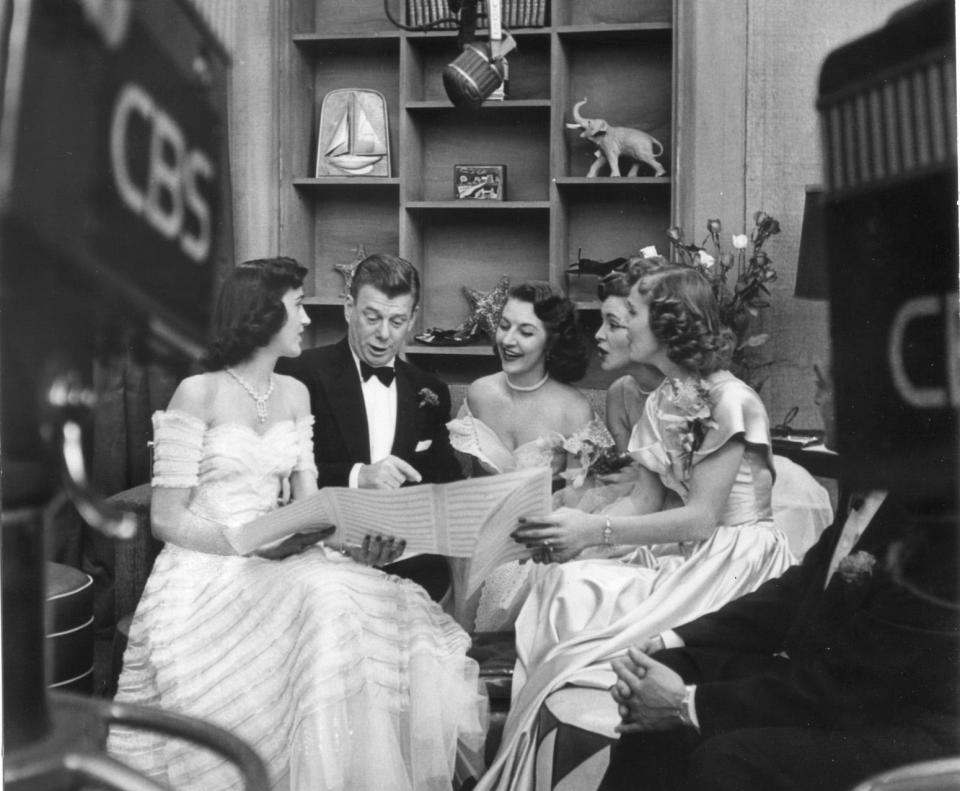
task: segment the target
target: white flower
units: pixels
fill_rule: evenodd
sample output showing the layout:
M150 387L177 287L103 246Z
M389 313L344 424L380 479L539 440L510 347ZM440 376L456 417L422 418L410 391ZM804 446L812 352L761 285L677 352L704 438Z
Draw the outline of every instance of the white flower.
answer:
M651 258L659 256L657 249L654 245L650 245L640 249L640 255L645 258Z
M744 249L748 246L749 238L746 234L733 234L732 237L732 244L735 249Z
M698 252L699 262L703 267L709 268L714 265L715 261L714 257L709 254L701 248Z

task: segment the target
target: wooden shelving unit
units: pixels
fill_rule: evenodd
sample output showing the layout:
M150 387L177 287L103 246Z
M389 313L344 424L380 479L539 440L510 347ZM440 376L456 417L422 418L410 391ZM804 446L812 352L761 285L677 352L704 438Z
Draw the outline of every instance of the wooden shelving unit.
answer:
M333 265L352 260L360 243L369 251L397 252L420 267L423 284L420 326L455 328L468 312L463 286L489 291L503 273L514 283L533 278L566 286L565 270L579 252L597 261L627 255L650 243L667 252L666 231L676 216L675 186L677 165L675 0L552 0L546 27L511 30L519 46L511 56L506 101L486 103L474 112L453 107L440 80L444 67L458 55L455 31L422 33L397 30L385 17L381 0L288 0L290 13L289 64L282 76L285 139L280 155L281 233L289 252L311 267L308 304L327 310L342 304L343 279ZM385 96L388 108L392 170L390 177L314 177L320 106L327 92L345 88L375 89ZM663 144L666 175L655 179L644 165L637 178L584 177L593 159L593 147L565 126L575 102L589 98L582 114L646 130ZM455 164L504 164L507 170L505 201L467 201L454 199ZM410 344L408 354L490 356L490 346L427 347ZM593 294L570 293L585 310L598 307Z

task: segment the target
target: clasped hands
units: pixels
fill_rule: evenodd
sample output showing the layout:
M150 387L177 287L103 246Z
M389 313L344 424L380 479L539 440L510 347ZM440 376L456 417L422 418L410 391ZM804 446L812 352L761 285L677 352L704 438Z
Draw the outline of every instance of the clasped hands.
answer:
M650 656L663 648L663 640L658 636L648 638L638 646L629 648L626 656L613 659L611 665L619 680L610 688L611 695L617 704L621 721L616 727L617 732L625 734L673 729L683 724L679 714L686 689L686 685L680 675Z

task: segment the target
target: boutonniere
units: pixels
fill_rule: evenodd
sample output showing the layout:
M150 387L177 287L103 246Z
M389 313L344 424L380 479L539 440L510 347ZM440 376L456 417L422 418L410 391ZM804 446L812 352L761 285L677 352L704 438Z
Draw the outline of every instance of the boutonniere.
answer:
M854 584L865 581L872 576L873 570L876 563L876 558L868 552L862 550L848 555L841 560L837 568L837 572L844 581Z
M679 456L682 462L684 475L688 474L692 465L694 452L701 447L709 430L718 426L711 416L709 392L700 380L687 380L671 379L668 401L672 408L669 412L659 415L664 422L664 430L672 439L671 450Z
M423 407L428 405L433 406L439 406L440 400L438 395L431 388L424 387L419 390L418 394L420 397L419 407Z

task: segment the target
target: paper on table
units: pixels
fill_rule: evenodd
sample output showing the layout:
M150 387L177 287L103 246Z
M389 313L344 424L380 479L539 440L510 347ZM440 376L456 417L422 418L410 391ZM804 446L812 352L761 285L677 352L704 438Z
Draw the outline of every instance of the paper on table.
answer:
M387 490L327 487L309 497L294 502L244 525L226 537L240 554L247 554L280 538L322 523L333 523L338 529L327 541L358 544L367 534L374 533L406 539L408 553L429 553L471 559L467 594L471 593L491 570L500 564L529 556L530 550L510 538L519 518L545 514L551 510L551 474L548 468L531 468L498 475L478 477L446 484L426 484Z

